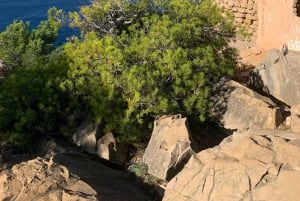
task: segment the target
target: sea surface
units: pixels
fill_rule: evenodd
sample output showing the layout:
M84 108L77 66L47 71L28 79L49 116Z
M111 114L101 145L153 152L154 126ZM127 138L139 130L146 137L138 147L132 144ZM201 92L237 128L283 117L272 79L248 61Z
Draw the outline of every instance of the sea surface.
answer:
M50 8L55 6L57 8L62 9L67 12L70 11L79 11L80 6L90 4L91 0L0 0L0 31L4 31L6 29L7 25L11 24L15 20L30 21L31 28L36 28L40 21L47 19L47 10ZM74 35L78 35L78 30L68 28L64 28L60 30L58 41L55 43L59 44L64 42L67 37Z

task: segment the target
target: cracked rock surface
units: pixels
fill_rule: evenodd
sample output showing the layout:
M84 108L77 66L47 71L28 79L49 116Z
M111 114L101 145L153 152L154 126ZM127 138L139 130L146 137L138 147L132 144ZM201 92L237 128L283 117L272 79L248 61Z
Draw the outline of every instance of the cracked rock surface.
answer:
M277 131L250 130L236 133L225 139L219 146L205 150L193 156L182 171L168 183L163 200L164 201L263 201L298 201L300 189L300 133L292 133L281 131Z
M49 159L42 158L38 158L17 164L11 168L0 171L0 200L7 201L97 201L131 201L136 200L145 201L150 200L136 184L123 175L124 173L111 169L96 161L92 161L87 157L82 154L76 153L60 153Z
M0 200L46 200L52 201L57 200L62 200L66 201L69 200L92 201L97 200L95 196L97 193L86 183L71 175L66 167L53 163L52 159L48 160L40 158L35 159L15 165L9 170L2 172L0 176Z

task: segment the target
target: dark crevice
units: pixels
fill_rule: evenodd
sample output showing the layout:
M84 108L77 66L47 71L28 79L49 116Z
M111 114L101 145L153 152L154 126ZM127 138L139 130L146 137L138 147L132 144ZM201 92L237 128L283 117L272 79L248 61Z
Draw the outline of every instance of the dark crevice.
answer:
M279 176L281 170L283 166L283 164L280 164L278 170L277 176Z
M262 137L269 141L270 142L272 142L271 138L270 138L266 135L261 135L261 137Z
M204 190L206 182L206 178L205 177L202 187L202 192L203 194Z
M256 144L260 146L269 150L274 151L272 149L261 144L256 140L254 138L250 137L250 141L251 140ZM263 163L266 163L264 162L260 161Z
M251 201L253 201L252 186L252 184L250 176L248 175L249 188L250 200Z
M260 184L261 184L264 178L268 175L268 171L266 171L261 177L260 179L255 186L255 188Z

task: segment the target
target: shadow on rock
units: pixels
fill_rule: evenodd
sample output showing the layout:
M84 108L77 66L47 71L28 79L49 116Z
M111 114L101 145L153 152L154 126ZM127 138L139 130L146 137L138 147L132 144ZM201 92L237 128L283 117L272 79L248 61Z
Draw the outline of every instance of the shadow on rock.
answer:
M37 156L25 154L16 146L10 143L4 142L0 142L0 172L6 169L10 168L14 165L28 160L32 159Z
M147 194L133 181L130 181L128 176L123 172L112 169L96 161L91 160L90 157L81 153L63 153L59 154L56 154L53 161L64 166L68 169L71 174L78 176L81 180L85 182L90 186L97 192L96 196L98 200L105 201L146 201L151 200Z
M188 122L192 140L191 146L194 152L197 153L205 149L210 148L219 144L224 138L233 133L237 129L228 129L224 128L224 124L223 124L222 120L225 114L228 110L228 100L230 97L230 95L235 88L233 86L226 84L230 81L227 79L223 79L214 86L212 94L210 101L213 107L213 118L204 122L200 122L197 118L189 118Z

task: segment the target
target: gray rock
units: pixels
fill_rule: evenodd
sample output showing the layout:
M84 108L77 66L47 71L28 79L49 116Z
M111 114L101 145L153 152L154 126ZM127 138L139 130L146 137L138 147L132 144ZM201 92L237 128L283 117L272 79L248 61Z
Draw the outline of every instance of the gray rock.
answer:
M174 176L180 171L191 156L192 151L190 146L191 142L189 138L189 131L186 124L186 118L182 118L179 116L173 116L169 117L163 117L158 120L154 121L154 127L151 138L143 156L143 162L148 165L148 173L149 173L161 179L166 180L170 180Z
M283 120L280 110L274 102L268 98L260 95L252 90L234 81L228 81L224 80L216 87L218 92L213 98L212 100L214 103L214 109L215 113L219 116L225 128L235 130L243 130L251 128L257 128L274 129L278 127Z
M82 147L82 149L90 153L95 153L96 151L96 135L98 124L84 123L80 125L80 126L72 136L73 142L74 143L78 146Z
M113 152L116 152L116 142L114 137L112 133L110 132L100 138L97 142L97 150L96 154L100 157L104 159L108 160L112 159L112 156Z
M256 68L251 75L249 81L249 85L268 94L269 94L278 99L291 106L295 105L300 104L300 67L300 54L296 52L290 51L284 55L281 51L275 50L270 50L266 59L258 66Z
M197 154L192 156L188 163L182 171L168 183L164 196L163 201L245 201L256 200L273 201L275 200L282 201L286 200L291 201L298 201L300 189L299 181L300 177L300 161L299 157L300 147L300 134L285 132L265 130L250 130L235 134L225 139L219 146L205 150Z
M129 150L129 146L127 143L123 142L117 142L111 132L109 132L100 138L97 142L97 150L96 154L100 157L107 160L113 161L120 164L120 165L126 163L128 158Z

